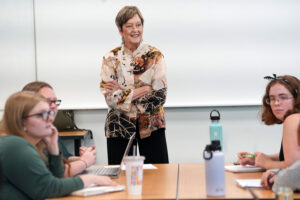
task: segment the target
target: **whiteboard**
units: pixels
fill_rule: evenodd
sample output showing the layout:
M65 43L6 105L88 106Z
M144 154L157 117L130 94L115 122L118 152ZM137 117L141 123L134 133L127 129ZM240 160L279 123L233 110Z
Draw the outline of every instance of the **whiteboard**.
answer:
M21 90L28 82L35 80L36 77L34 44L33 7L32 1L24 0L1 0L0 3L0 111L4 108L5 103L7 99L11 94Z
M300 71L300 14L300 1L294 0L213 0L159 0L147 1L138 0L134 1L116 0L107 1L93 0L38 0L36 5L37 63L38 67L37 74L39 80L46 81L53 85L58 97L63 100L62 108L82 109L107 108L106 103L99 89L100 75L102 57L110 50L121 44L121 40L114 22L117 12L125 5L138 5L145 19L144 34L144 41L160 49L164 55L167 65L168 92L166 106L171 107L212 106L230 106L259 105L267 82L263 77L272 73L281 74L292 74L299 77Z

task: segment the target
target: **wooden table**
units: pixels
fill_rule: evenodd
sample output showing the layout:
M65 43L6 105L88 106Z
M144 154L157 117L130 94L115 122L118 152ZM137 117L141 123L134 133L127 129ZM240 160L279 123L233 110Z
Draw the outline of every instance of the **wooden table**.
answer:
M236 176L232 173L230 174L226 172L225 176L226 178L225 182L226 186L226 196L222 197L206 197L205 176L205 169L204 164L179 164L179 172L178 199L249 199L253 198L247 189L244 189L237 186L235 182Z
M143 187L141 196L128 196L126 189L124 191L104 194L87 197L82 197L70 196L62 198L52 198L47 200L80 200L85 199L89 200L108 199L163 199L176 199L177 182L178 176L178 164L171 164L167 165L161 164L154 164L158 169L154 170L150 169L148 170L144 170L143 177ZM126 185L126 180L125 171L122 171L118 179L113 179L120 184Z
M79 149L81 146L81 139L83 139L87 136L90 135L90 136L92 140L92 132L89 130L74 130L72 131L60 131L59 134L60 138L63 139L74 139L74 152L75 156L79 156Z
M142 196L129 196L126 190L119 192L110 193L92 196L90 197L82 197L70 196L62 198L47 199L50 200L80 200L85 199L89 200L108 199L157 199L179 199L184 200L191 199L254 199L248 190L240 187L236 185L236 179L256 179L261 178L262 172L250 173L241 173L225 172L226 180L226 195L222 197L207 197L205 187L205 173L204 164L156 164L157 170L144 170L143 187ZM260 189L253 189L253 191L259 199L274 199L275 197L274 193L270 190L266 190L262 188ZM125 171L122 171L118 179L113 179L120 184L126 185ZM300 193L294 194L294 199L300 199Z
M205 168L204 164L179 164L179 174L178 195L178 199L253 199L253 198L249 191L236 185L236 179L260 179L262 175L262 172L248 173L236 173L225 171L226 196L220 197L206 197L205 176ZM270 190L266 190L262 188L258 188L256 189L252 189L255 195L260 199L275 199L275 194ZM300 199L300 193L294 194L294 199Z

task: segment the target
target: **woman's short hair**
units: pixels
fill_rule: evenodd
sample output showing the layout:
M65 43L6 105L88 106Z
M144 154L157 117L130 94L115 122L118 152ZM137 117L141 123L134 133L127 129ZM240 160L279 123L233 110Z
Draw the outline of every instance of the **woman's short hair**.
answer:
M299 95L300 89L300 81L296 77L288 75L283 75L285 76L279 76L276 78L271 80L268 84L266 88L264 96L262 100L263 107L262 108L262 121L267 125L278 124L282 124L280 123L284 122L276 118L272 111L271 106L266 102L269 97L270 88L274 85L276 84L280 84L283 86L293 95L295 102L293 109L288 111L285 116L284 119L288 116L294 113L299 113L300 111L300 93Z
M119 11L116 17L115 22L118 28L122 29L123 26L126 22L137 14L140 18L143 26L144 24L144 20L140 11L136 6L125 6Z
M35 92L31 91L22 91L12 94L7 100L4 109L3 117L1 122L0 125L0 135L14 135L22 137L26 139L27 135L24 129L24 120L29 113L38 103L42 101L47 102L47 100L41 95ZM37 144L36 146L39 153L40 153L41 157L43 157L42 148L43 148L42 144Z
M31 82L24 86L22 90L23 91L28 91L39 92L39 90L41 90L42 88L49 87L47 88L53 89L52 86L49 86L51 85L45 82L39 81L33 81L35 82Z

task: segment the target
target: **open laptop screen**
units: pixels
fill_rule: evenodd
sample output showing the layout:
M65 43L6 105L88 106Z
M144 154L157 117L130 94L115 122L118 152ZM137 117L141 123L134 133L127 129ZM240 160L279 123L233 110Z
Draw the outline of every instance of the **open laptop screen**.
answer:
M136 133L134 133L130 138L126 148L125 150L120 164L120 168L124 165L124 161L123 163L125 157L129 155L128 154L129 152L134 139L135 139L135 137Z
M91 173L99 175L103 175L110 176L113 178L117 178L124 164L123 159L128 155L136 134L134 133L130 138L127 145L122 158L121 161L120 166L116 167L92 168L86 169L85 172L87 173Z

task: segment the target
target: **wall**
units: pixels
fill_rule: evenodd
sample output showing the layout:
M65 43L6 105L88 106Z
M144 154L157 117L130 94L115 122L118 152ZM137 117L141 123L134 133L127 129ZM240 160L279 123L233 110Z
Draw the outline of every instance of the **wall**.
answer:
M1 45L0 74L0 109L3 108L5 99L14 91L21 89L27 81L38 80L49 82L55 89L58 96L63 100L61 109L94 109L107 108L103 96L99 91L100 73L101 64L103 55L120 44L121 40L114 22L115 16L120 8L126 5L137 5L141 10L145 18L144 35L144 41L159 48L163 53L167 62L168 94L166 106L171 107L259 105L263 88L266 82L263 77L273 73L299 75L300 29L298 25L300 21L300 1L294 0L242 0L188 0L184 2L180 0L170 0L162 1L158 0L148 1L133 0L129 1L119 0L110 1L84 0L2 0L0 8Z
M0 110L3 109L5 101L12 93L22 89L25 84L36 79L35 52L34 34L33 11L32 1L24 0L1 0L0 3L0 70Z
M259 105L265 82L262 77L273 73L282 74L300 74L300 58L298 54L300 47L299 29L300 16L298 12L300 8L300 1L240 0L188 0L184 2L180 0L160 0L144 1L136 0L128 1L120 0L110 1L88 0L38 0L36 4L36 21L38 68L38 79L50 82L56 89L58 95L63 99L62 108L82 109L87 108L107 108L103 96L99 93L100 71L102 57L110 50L120 45L121 39L114 22L115 17L119 9L126 5L137 5L141 10L145 19L144 34L144 41L159 48L164 55L168 68L168 98L165 106L171 107L251 105Z

